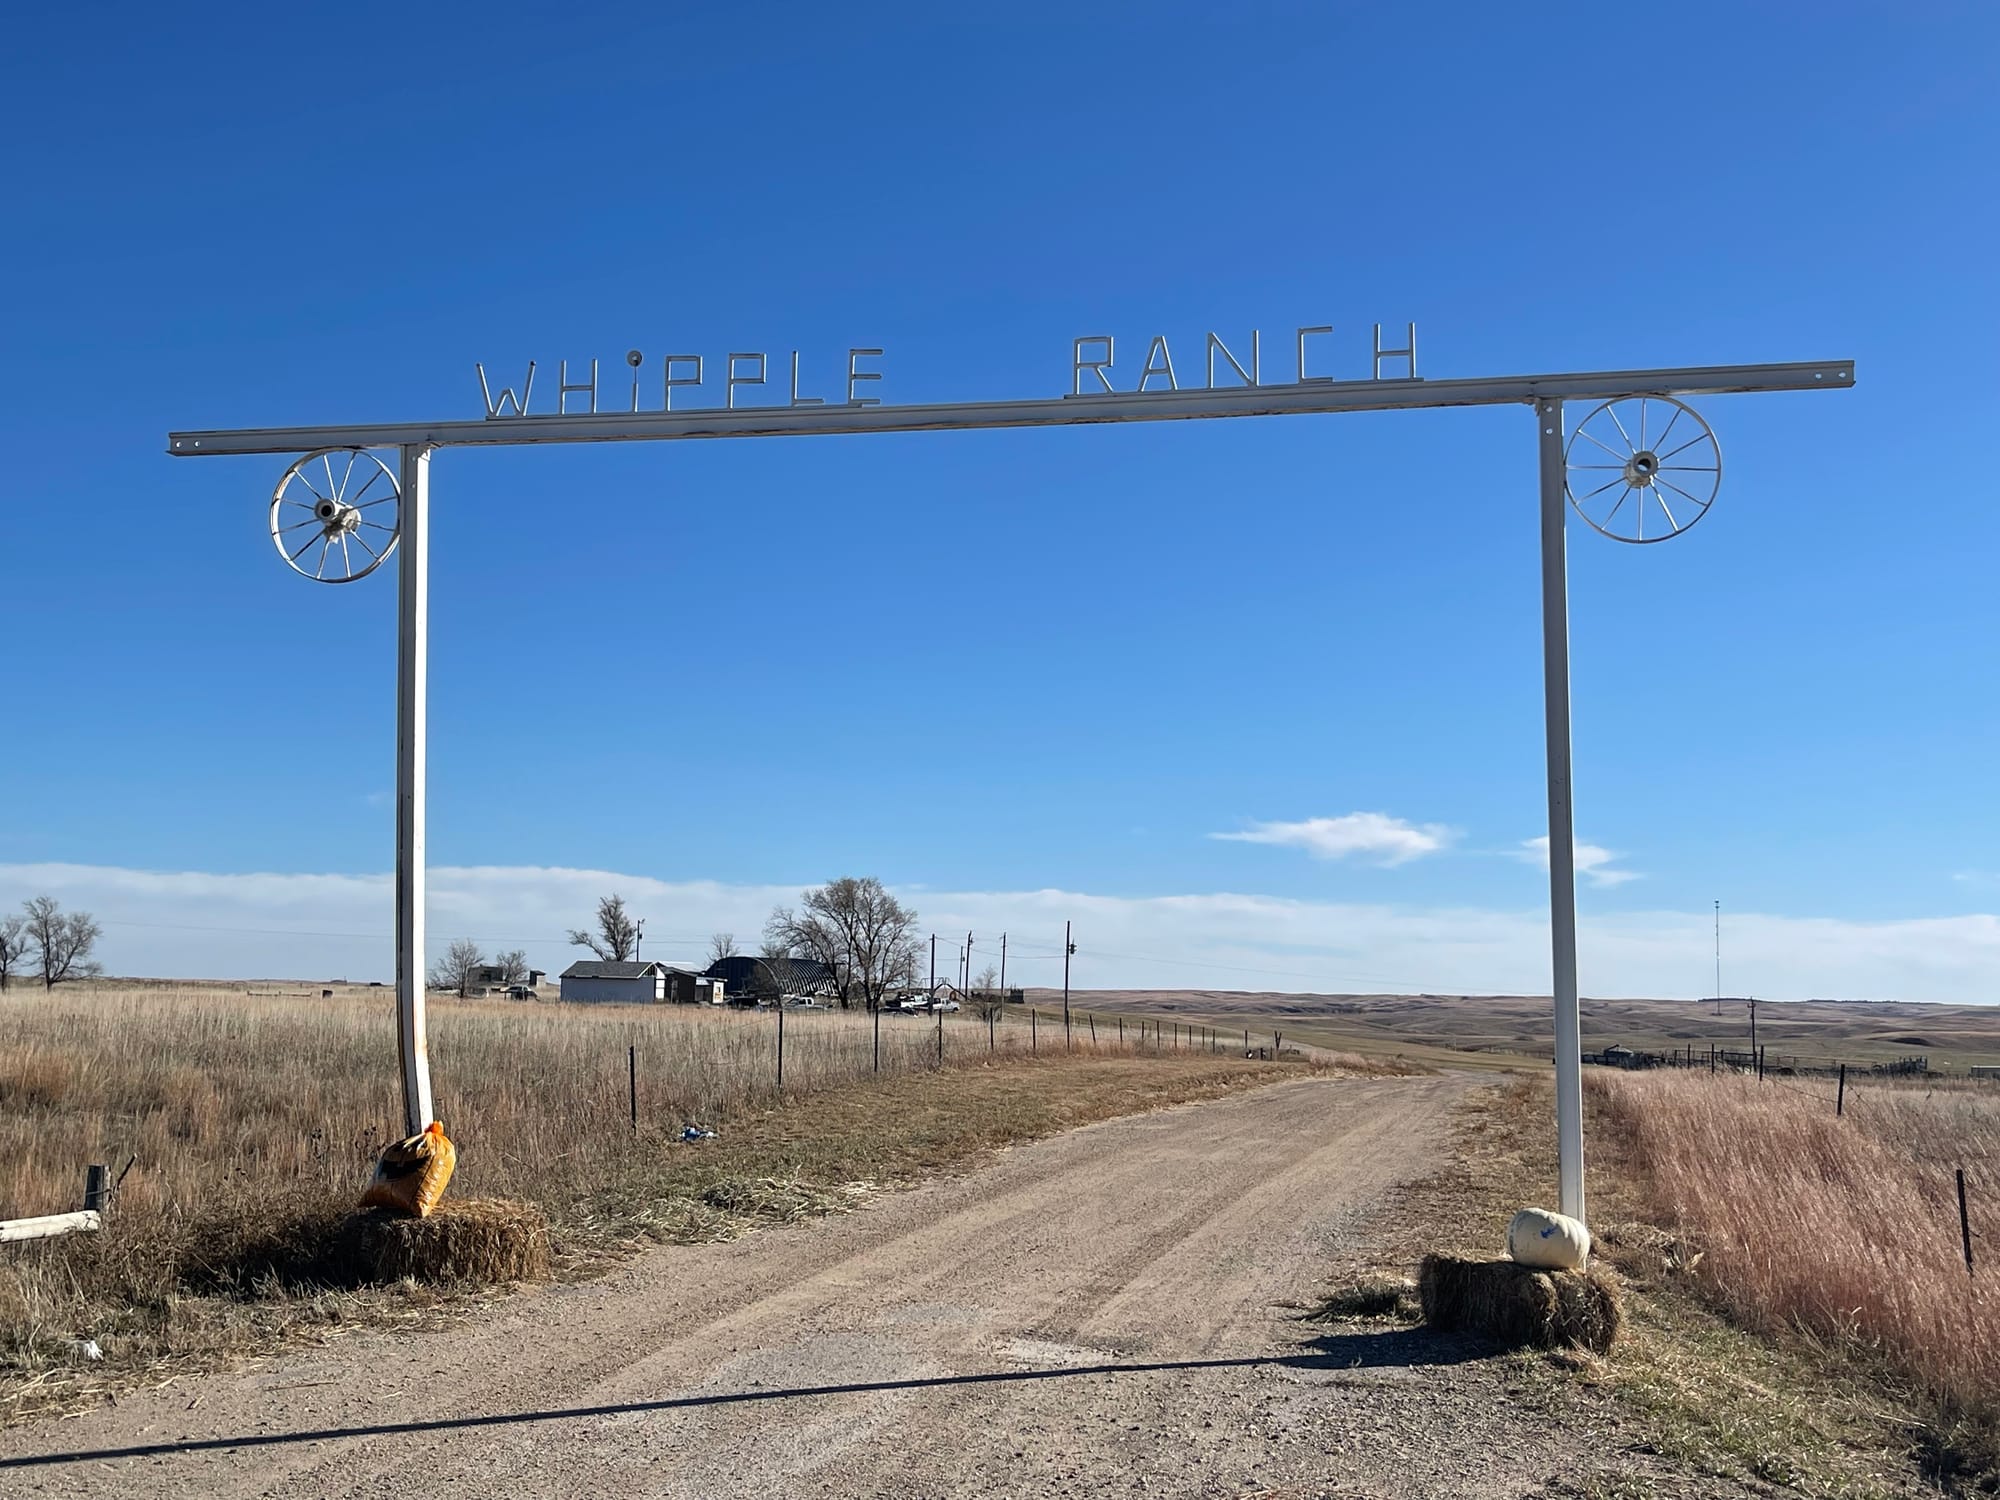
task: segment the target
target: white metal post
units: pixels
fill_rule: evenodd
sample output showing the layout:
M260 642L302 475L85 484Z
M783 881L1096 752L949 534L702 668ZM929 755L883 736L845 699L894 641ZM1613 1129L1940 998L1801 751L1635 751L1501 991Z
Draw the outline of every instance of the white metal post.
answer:
M1539 430L1542 602L1553 990L1555 1083L1557 1112L1560 1212L1585 1223L1579 995L1577 977L1570 699L1565 530L1567 502L1562 400L1542 399L1535 404Z
M425 1029L425 841L426 819L428 494L430 449L408 444L400 449L401 510L398 573L397 775L396 970L400 1058L406 1128L411 1135L423 1131L434 1118Z

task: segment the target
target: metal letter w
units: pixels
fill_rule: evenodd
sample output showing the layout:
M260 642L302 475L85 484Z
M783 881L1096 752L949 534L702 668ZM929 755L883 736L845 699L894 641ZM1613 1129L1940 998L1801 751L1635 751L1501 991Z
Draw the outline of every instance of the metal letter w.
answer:
M518 399L513 388L503 388L497 400L492 396L482 363L476 366L488 420L510 414L518 416L527 416L536 362L531 360L528 364L523 386Z

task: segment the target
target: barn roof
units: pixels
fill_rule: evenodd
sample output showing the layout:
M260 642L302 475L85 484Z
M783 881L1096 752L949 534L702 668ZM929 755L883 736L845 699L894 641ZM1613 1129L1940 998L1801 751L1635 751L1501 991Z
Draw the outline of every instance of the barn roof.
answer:
M637 961L579 960L571 964L559 977L564 978L623 979L656 978L664 974L666 966L656 961Z
M819 988L832 986L835 982L834 972L828 965L815 960L747 955L733 955L710 964L704 976L724 980L731 992L739 992L759 984L758 970L763 972L764 980L786 993L810 993Z

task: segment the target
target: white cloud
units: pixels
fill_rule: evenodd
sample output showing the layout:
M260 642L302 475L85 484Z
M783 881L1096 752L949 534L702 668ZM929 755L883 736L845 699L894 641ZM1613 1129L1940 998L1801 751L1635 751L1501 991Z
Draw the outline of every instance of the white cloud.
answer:
M1640 872L1611 867L1611 862L1624 857L1603 847L1577 840L1573 845L1574 866L1577 874L1585 877L1597 886L1608 887L1643 878ZM1545 835L1522 841L1519 857L1546 870L1549 865L1549 838Z
M1062 923L1076 923L1076 986L1456 993L1547 993L1549 964L1546 910L1331 903L1232 892L1130 897L1062 891L959 892L903 887L928 932L939 932L939 969L950 972L963 932L975 932L975 968L997 957L998 935L1009 932L1009 978L1028 984L1059 984ZM48 864L0 866L0 911L42 891L96 914L106 929L100 953L111 972L169 977L390 979L391 882L386 875L214 874ZM523 946L535 965L557 971L576 954L564 942L568 927L586 920L597 896L618 889L647 920L646 954L691 963L717 929L754 941L773 903L796 900L800 885L669 882L614 872L528 867L439 868L428 871L433 954L456 937L473 937L488 948ZM2000 916L1986 914L1876 922L1740 913L1730 918L1727 954L1731 991L1776 999L1814 996L1971 1002L2000 1000ZM1580 970L1587 995L1700 996L1712 986L1712 911L1586 913L1580 929Z
M1438 824L1419 825L1378 812L1357 812L1338 817L1321 817L1292 822L1254 822L1244 831L1210 834L1214 839L1300 848L1317 859L1332 860L1354 855L1374 856L1383 865L1397 865L1441 849L1453 838L1453 830Z

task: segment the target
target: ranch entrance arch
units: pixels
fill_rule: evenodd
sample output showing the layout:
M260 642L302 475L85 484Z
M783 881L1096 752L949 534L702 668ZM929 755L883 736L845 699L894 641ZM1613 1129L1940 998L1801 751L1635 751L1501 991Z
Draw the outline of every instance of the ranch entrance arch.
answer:
M1056 398L949 404L890 405L855 396L859 382L880 378L857 363L880 350L850 350L845 404L799 397L797 354L793 354L791 406L736 407L736 388L764 383L763 355L729 355L724 409L670 410L673 387L700 382L698 357L670 356L663 386L669 409L638 412L638 351L632 353L634 411L599 413L596 362L587 385L571 385L565 366L555 413L528 415L528 389L488 399L486 419L426 423L174 432L167 451L176 457L305 454L286 470L272 501L272 534L288 564L323 582L353 582L396 555L399 610L397 690L396 978L402 1087L407 1128L414 1135L433 1119L424 1014L428 514L431 454L448 447L840 435L1036 427L1519 404L1532 409L1537 439L1555 1064L1561 1211L1585 1219L1582 1138L1566 569L1566 512L1573 507L1594 529L1623 541L1650 543L1677 537L1705 513L1720 487L1721 459L1712 431L1685 398L1739 393L1846 389L1856 378L1852 360L1433 380L1415 376L1414 329L1408 351L1383 351L1376 328L1376 378L1343 382L1304 375L1306 336L1326 329L1299 329L1299 380L1289 384L1261 384L1254 351L1249 373L1222 351L1243 384L1214 388L1214 335L1210 336L1208 389L1145 389L1153 376L1177 385L1163 339L1154 340L1137 391L1110 388L1110 339L1076 340L1071 394ZM1384 355L1408 356L1410 375L1379 379ZM564 411L569 394L588 391L589 412ZM696 361L694 378L674 379L675 360ZM1586 402L1592 410L1566 429L1566 410ZM753 360L756 376L739 375L738 361ZM1086 370L1104 389L1083 391Z

